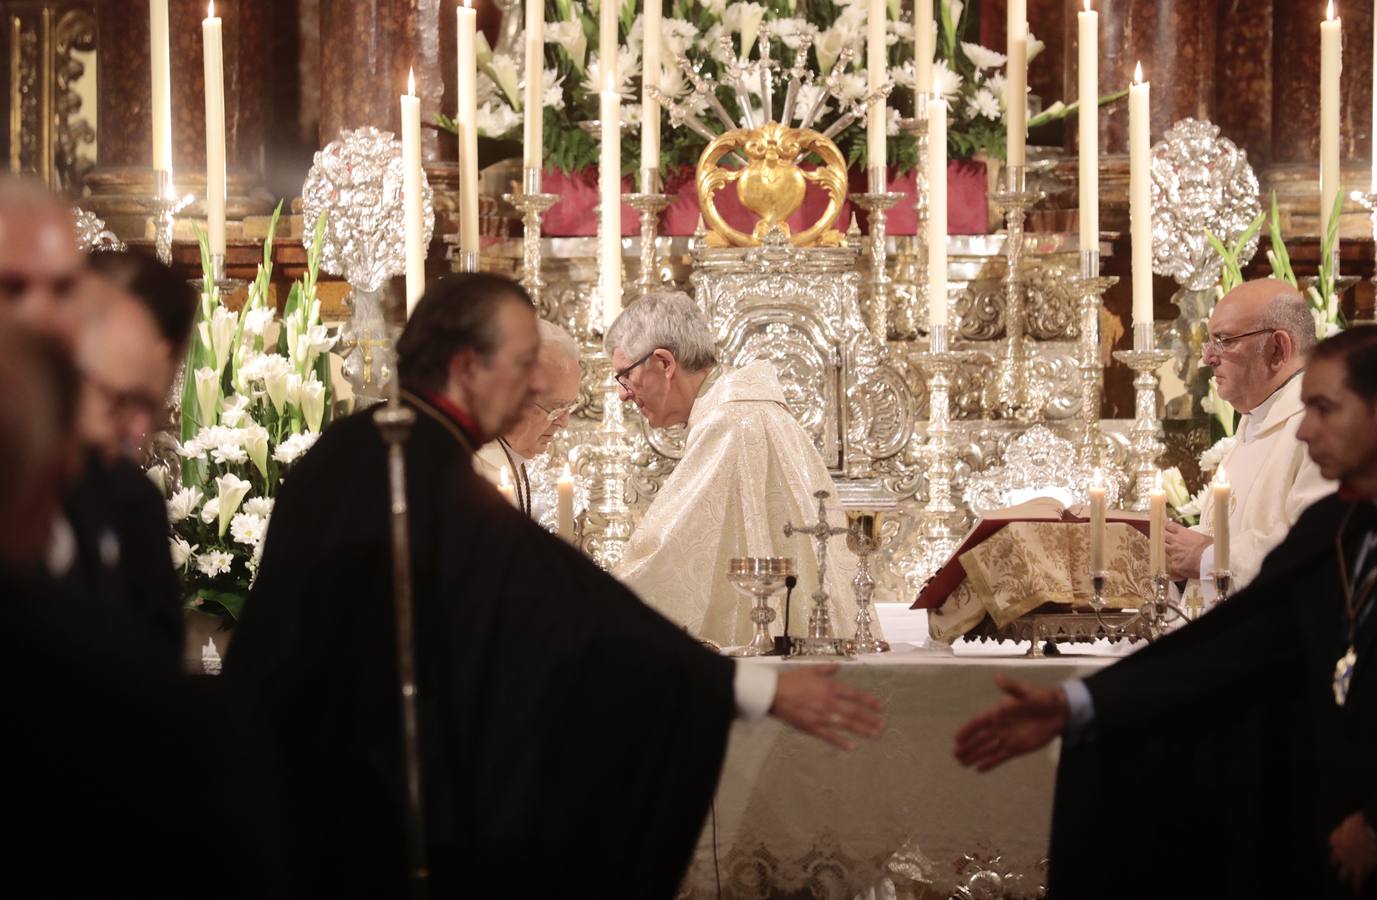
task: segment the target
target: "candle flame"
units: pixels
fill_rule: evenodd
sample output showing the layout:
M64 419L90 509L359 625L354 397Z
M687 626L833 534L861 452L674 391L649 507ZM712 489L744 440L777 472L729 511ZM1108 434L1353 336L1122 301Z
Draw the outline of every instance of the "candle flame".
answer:
M1163 475L1162 470L1158 469L1156 472L1154 482L1154 491L1159 492L1163 492Z
M1221 464L1217 469L1214 481L1216 485L1225 486L1229 484L1225 467Z
M1092 5L1091 0L1085 0L1084 7L1086 12L1092 12Z
M572 480L572 475L570 463L566 461L563 468L562 480Z
M408 96L413 97L415 96L415 84L414 67L409 70L408 83Z
M1141 61L1138 61L1135 68L1134 81L1135 84L1142 84L1144 80L1143 71Z
M465 9L471 9L472 5L471 0L464 0L463 5Z
M215 15L214 0L210 0L209 5L207 18L214 19Z
M1328 21L1335 21L1335 9L1333 0L1329 0L1326 16Z
M1093 471L1091 483L1091 487L1103 488L1104 484L1103 471L1097 466Z

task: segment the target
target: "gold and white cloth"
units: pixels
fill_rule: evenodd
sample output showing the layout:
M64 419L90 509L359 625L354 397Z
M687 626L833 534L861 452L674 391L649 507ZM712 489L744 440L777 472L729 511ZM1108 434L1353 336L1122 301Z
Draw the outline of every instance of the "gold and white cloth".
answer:
M792 556L800 576L792 599L789 633L806 636L812 593L816 588L817 564L813 540L807 536L784 537L784 524L810 526L817 518L816 490L838 493L816 448L789 410L772 364L759 360L736 370L725 369L704 388L691 411L684 455L637 527L614 574L650 605L697 636L724 646L745 644L751 639L750 603L726 581L729 558ZM828 544L828 583L834 632L841 637L851 637L857 608L850 584L857 563L840 536ZM845 522L840 507L831 506L831 520L836 526ZM782 614L771 629L779 634Z

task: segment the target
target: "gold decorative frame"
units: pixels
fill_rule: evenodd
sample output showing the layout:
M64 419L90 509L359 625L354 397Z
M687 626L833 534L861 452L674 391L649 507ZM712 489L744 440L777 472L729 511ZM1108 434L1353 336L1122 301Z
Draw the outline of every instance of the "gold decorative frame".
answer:
M847 168L841 152L831 140L814 130L790 128L772 121L755 129L733 129L715 138L703 152L697 168L697 195L704 220L709 230L706 239L710 247L759 247L765 236L778 227L796 247L842 245L845 236L831 227L838 218L847 195ZM742 204L760 218L749 235L730 226L716 208L716 193L734 181ZM791 235L786 219L802 206L807 184L816 184L828 194L828 204L819 218L797 235ZM799 160L809 152L817 155L824 165L810 172L800 167ZM723 168L719 163L733 152L745 157L745 165L739 168Z

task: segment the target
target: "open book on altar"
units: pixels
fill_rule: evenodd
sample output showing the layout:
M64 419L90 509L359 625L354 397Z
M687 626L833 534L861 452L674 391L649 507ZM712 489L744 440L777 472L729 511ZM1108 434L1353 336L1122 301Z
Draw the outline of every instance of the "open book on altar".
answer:
M976 522L955 552L924 587L912 608L931 608L930 629L936 638L949 641L971 630L987 616L1001 627L1019 616L1047 604L1069 607L1087 607L1091 596L1089 573L1089 528L1087 510L1081 506L1066 507L1054 498L1042 497L988 514ZM1124 510L1109 510L1106 517L1105 564L1109 573L1104 596L1109 607L1137 608L1150 593L1148 562L1148 514Z

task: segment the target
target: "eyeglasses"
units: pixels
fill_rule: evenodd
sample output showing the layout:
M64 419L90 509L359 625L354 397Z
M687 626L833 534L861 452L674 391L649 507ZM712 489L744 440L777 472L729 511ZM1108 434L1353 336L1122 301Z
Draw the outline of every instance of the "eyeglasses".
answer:
M631 388L627 381L627 376L635 369L643 364L654 355L655 349L652 350L633 363L622 369L614 373L614 377L619 385L630 392Z
M1212 351L1216 354L1222 353L1225 347L1234 343L1244 338L1263 333L1273 333L1279 329L1273 328L1262 328L1236 335L1224 337L1212 337L1206 340L1203 345L1203 350Z
M533 405L538 409L545 413L548 422L552 423L571 412L576 405L576 401L565 403L549 408L546 407L537 401L532 401Z

